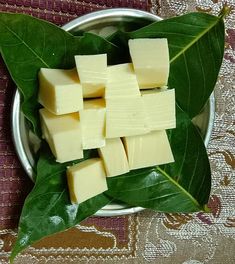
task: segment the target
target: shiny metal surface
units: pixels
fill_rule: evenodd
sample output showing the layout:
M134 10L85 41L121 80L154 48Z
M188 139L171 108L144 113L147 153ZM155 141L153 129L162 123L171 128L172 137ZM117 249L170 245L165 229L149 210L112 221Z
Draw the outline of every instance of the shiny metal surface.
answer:
M120 26L130 28L136 28L141 27L155 21L161 20L161 18L152 14L143 11L131 9L110 9L108 10L104 10L91 13L78 18L61 27L65 30L74 33L81 30L86 31L100 29L107 26L112 26L116 27ZM16 91L12 105L12 117L11 121L12 125L12 134L17 154L25 171L32 180L34 179L34 167L35 163L34 158L34 143L31 136L23 115L20 110L20 95L18 91ZM199 126L203 134L206 147L209 141L213 126L215 109L214 95L212 94L208 103L200 116L195 119L195 123ZM113 203L106 206L95 214L97 216L115 216L135 213L145 209L140 207L130 207L125 204L119 204ZM138 22L136 22L136 18L138 18Z
M143 11L134 9L122 8L110 9L94 12L80 17L68 23L61 28L72 33L77 32L75 31L82 30L87 31L92 30L96 28L102 28L106 26L118 26L123 22L128 24L135 20L134 24L138 23L140 27L144 24L148 24L151 22L161 20L161 18L150 13ZM139 18L137 23L136 18Z

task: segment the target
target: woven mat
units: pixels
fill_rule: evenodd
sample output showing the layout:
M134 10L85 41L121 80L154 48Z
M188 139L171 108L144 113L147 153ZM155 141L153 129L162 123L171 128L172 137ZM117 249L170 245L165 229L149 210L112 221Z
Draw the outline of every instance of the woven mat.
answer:
M45 239L34 245L17 257L15 263L50 263L54 264L65 263L134 263L179 263L190 264L211 263L215 264L228 263L235 263L235 172L235 75L235 15L234 10L226 20L226 47L224 60L215 91L216 97L216 115L214 128L208 150L212 171L212 191L209 205L213 212L209 215L201 213L191 214L164 214L145 211L134 215L108 218L92 217L72 229ZM0 58L0 264L8 263L8 258L12 245L16 237L18 219L25 198L32 187L32 184L25 174L16 156L11 139L10 114L11 102L15 87L11 80L2 60ZM0 11L5 11L25 13L48 20L56 24L61 25L81 15L95 10L113 7L132 7L153 12L165 18L186 13L194 10L218 14L224 1L217 0L187 1L165 0L161 1L129 0L96 0L91 1L59 0L0 0ZM229 4L235 6L235 0L227 0Z

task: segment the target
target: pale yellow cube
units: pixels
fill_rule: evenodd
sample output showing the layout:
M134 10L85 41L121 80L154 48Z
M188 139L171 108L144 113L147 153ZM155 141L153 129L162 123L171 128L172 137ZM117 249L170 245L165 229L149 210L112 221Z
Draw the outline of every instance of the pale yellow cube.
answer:
M176 127L176 123L175 102L175 90L173 89L154 89L152 90L148 90L142 91L142 96L147 117L148 123L148 127L152 130L158 130L171 129Z
M116 176L129 172L129 167L127 158L125 150L122 142L120 138L114 138L112 139L106 139L106 145L98 150L99 154L103 161L105 168L106 172L106 176L109 177Z
M39 79L39 85L38 102L51 112L57 115L61 115L78 111L83 108L82 86L79 82L77 73L75 69L70 70L54 69L41 68L38 75Z
M125 148L127 153L130 170L159 165L165 164L169 163L174 162L174 158L171 149L166 133L163 129L162 131L154 131L144 135L129 137L124 137L123 140Z
M105 85L107 81L107 54L99 54L97 55L79 55L75 56L75 59L77 71L82 85L83 93L83 97L85 98L89 98L102 97L104 94Z
M138 82L141 89L149 88L160 87L167 85L169 73L169 66L170 64L169 59L169 55L168 44L167 39L163 38L153 39L142 38L140 39L130 39L128 43L131 57L134 67L135 73L136 73Z
M134 72L133 66L132 63L124 63L126 64L121 64L110 66L108 68L108 78L105 89L105 97L106 99L110 98L129 97L136 96L140 96L140 92L136 76Z
M84 109L80 111L80 116L82 131L82 141L83 149L91 149L103 147L105 144L105 132L106 110L105 103L104 99L93 99L89 100L85 100L84 103Z
M45 108L39 110L40 114L42 129L43 136L48 143L53 154L56 158L57 162L61 162L60 163L74 160L83 158L82 140L81 129L80 121L78 113L74 113L63 115L55 115L50 112Z
M112 138L128 136L137 135L143 134L148 132L147 121L142 98L140 96L138 97L114 98L106 99L106 138Z
M71 203L79 204L85 201L102 193L108 189L106 180L106 176L105 171L102 160L98 158L89 159L77 164L72 166L67 169L67 179L70 196Z

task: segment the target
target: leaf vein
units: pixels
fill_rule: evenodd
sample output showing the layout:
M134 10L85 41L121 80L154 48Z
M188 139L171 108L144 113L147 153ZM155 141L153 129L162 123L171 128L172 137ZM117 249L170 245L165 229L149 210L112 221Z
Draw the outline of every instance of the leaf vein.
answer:
M204 99L206 94L206 82L205 73L203 65L203 59L202 61L199 45L197 41L196 48L197 46L198 55L200 63L201 71L202 71L203 87L203 97L202 95L203 100L202 100L204 103ZM201 108L204 106L202 105L200 108Z
M194 165L193 173L192 173L188 188L187 188L190 193L193 180L194 177L196 172L198 160L199 158L199 148L197 148L197 157L195 162Z
M182 51L175 55L170 61L171 64L174 61L180 56L185 53L185 51L189 49L192 46L201 38L206 34L218 23L218 19L214 21L211 26L202 31L198 36L193 36L195 37L188 45L187 44L183 50L182 48Z
M44 218L51 210L57 203L60 199L64 193L65 192L65 188L56 199L44 212L41 216L38 216L38 218ZM38 222L36 226L35 225L34 230L37 229L37 228L41 222ZM28 218L30 216L26 216L25 218L24 216L24 220Z
M18 40L22 41L22 45L23 43L28 49L32 53L48 68L50 68L50 65L49 65L34 51L20 36L10 28L4 23L2 22L8 31L15 36Z
M179 192L175 192L175 193L168 194L156 197L150 198L150 199L136 200L139 202L144 202L148 201L159 200L165 198L166 198L166 199L171 197L174 196L180 195L183 193Z
M167 182L169 182L169 180L163 180L163 181L150 185L139 188L132 189L134 188L130 189L126 190L126 189L118 191L118 193L120 193L125 192L123 193L130 192L140 190L147 189L151 187L157 186L161 184L163 184Z
M201 207L200 206L197 200L188 192L180 185L179 184L179 183L172 178L164 171L159 167L157 168L168 180L169 178L169 181L181 190L197 207Z
M185 65L186 71L188 82L188 91L187 106L187 111L189 112L190 107L191 91L191 86L190 75L188 67L187 59L185 55L185 52L183 55Z
M187 150L188 146L188 133L189 135L188 127L185 129L186 131L185 145L183 158L181 162L181 166L178 173L177 181L178 183L181 178L182 174L181 174L183 169L184 163L186 159Z
M223 50L222 52L221 47L219 43L218 34L217 29L216 27L214 31L215 31L216 38L214 39L216 39L216 43L220 52L220 57L223 57Z
M187 23L175 21L169 21L166 23L165 24L169 23L169 24L184 25L188 26L188 25L192 27L194 27L206 29L208 27L204 26L197 25L187 22Z

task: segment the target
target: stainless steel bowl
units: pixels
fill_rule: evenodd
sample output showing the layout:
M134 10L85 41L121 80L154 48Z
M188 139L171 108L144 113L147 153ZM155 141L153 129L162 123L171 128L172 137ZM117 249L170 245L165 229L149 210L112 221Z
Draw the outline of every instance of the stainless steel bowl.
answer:
M146 25L152 22L161 20L161 18L150 13L133 9L125 9L122 8L118 9L110 9L91 13L78 18L68 23L61 28L74 34L80 31L97 31L97 32L105 27L120 27L128 29L136 29ZM32 138L33 136L29 130L25 121L25 119L20 109L21 103L21 99L18 90L16 90L12 106L12 129L13 139L18 157L24 169L30 178L33 180L35 160L34 162L35 145L37 142ZM210 99L205 107L203 112L194 120L201 130L204 138L205 146L208 144L212 130L214 118L215 108L214 95L211 95ZM118 204L114 203L104 207L95 214L97 216L115 216L135 213L145 209L140 207L131 207L125 204Z

